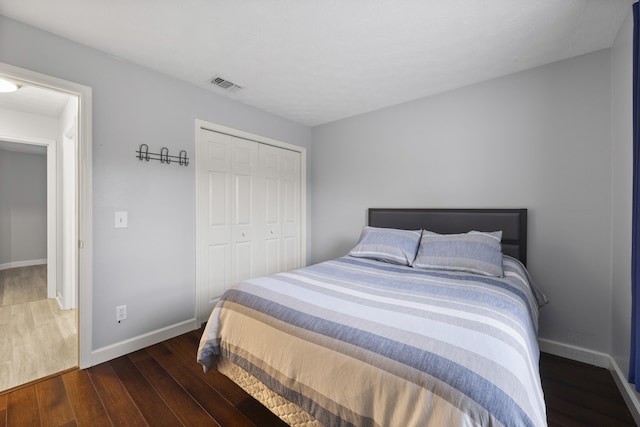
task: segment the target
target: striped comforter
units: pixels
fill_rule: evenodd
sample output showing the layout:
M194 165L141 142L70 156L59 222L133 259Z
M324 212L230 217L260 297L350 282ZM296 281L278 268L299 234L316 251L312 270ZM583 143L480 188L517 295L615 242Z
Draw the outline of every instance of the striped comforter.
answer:
M538 369L537 324L538 306L525 270L518 261L505 256L504 264L505 278L495 278L463 273L414 269L361 258L344 257L297 270L246 281L227 291L212 313L200 343L198 360L206 370L214 367L218 356L228 359L259 379L272 390L297 404L327 426L546 426L545 407Z

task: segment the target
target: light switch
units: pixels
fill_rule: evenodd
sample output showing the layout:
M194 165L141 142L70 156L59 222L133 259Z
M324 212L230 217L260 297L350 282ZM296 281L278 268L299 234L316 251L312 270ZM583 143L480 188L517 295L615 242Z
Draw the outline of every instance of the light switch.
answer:
M114 228L126 228L128 227L127 220L127 212L125 211L116 211L115 214L115 219Z

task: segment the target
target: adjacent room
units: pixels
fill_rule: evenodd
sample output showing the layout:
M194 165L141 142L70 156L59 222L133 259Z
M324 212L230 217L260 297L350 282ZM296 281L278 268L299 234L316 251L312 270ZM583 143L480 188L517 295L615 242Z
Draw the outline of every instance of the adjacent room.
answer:
M327 1L163 2L4 0L0 1L0 77L15 85L12 93L0 93L0 173L0 417L6 424L59 422L155 425L162 420L184 425L480 425L490 420L497 425L632 425L640 422L640 396L635 379L636 359L635 255L634 154L635 25L634 0ZM26 334L26 324L42 329L25 351L10 338ZM66 347L47 343L55 315ZM47 303L47 311L21 323L33 303ZM70 362L46 370L34 355ZM18 360L36 374L13 381ZM38 290L16 284L27 275Z

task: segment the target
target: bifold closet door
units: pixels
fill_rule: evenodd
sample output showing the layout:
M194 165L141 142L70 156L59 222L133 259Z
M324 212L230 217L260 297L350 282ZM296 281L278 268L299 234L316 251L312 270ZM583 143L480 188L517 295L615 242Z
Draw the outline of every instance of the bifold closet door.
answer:
M265 272L267 276L281 271L281 212L282 208L281 203L281 166L280 153L281 149L271 146L261 144L259 148L260 162L260 171L261 177L264 183L264 216L263 220L264 224L264 250Z
M231 224L232 246L232 265L233 271L232 284L265 274L263 251L261 243L263 241L264 193L264 183L259 174L259 146L257 142L232 137L232 165L231 169L232 181L231 208L232 220Z
M272 274L301 267L300 258L300 153L289 150L263 144L260 144L260 170L264 183L264 203L265 207L264 224L264 256L266 267L266 274Z
M301 212L300 203L301 158L298 152L212 131L201 129L199 137L197 188L198 258L198 315L201 320L206 318L223 292L237 282L300 267Z
M232 193L232 167L233 145L232 136L201 129L199 137L199 153L196 160L198 173L196 177L198 182L197 207L198 237L196 235L198 264L198 316L202 321L206 319L220 296L232 281L232 246L231 231L233 198Z
M300 153L288 150L281 150L281 188L282 200L281 204L282 208L281 217L282 228L281 235L282 260L280 270L285 271L302 267L301 256L301 190L300 186L301 178L301 164Z

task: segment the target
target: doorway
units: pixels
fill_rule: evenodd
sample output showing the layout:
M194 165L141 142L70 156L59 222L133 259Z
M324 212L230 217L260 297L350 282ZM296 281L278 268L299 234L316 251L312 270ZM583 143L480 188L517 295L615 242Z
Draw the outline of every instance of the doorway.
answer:
M91 366L91 172L91 89L87 87L5 64L0 63L0 76L10 78L22 84L20 91L28 88L28 103L22 103L15 97L9 101L0 97L0 139L17 145L45 147L47 162L47 300L55 302L39 319L31 321L43 323L53 311L70 312L77 309L77 315L66 316L67 338L71 335L68 331L75 330L75 347L72 364L62 369ZM34 119L50 99L44 94L51 94L55 98L65 100L59 111L60 120L53 120L56 134L52 139L42 128L33 129ZM43 351L41 347L25 353L25 358L30 358L34 351ZM37 378L57 373L40 371ZM45 344L46 350L55 345Z
M0 140L0 243L0 348L0 391L7 390L52 374L76 367L78 363L77 311L72 307L62 307L60 303L64 295L58 291L61 284L60 273L67 270L71 260L58 251L58 246L65 246L64 240L58 244L64 234L57 220L64 218L65 202L62 196L67 192L75 193L75 186L58 182L57 172L61 172L57 159L59 154L54 140L38 140L25 137L19 141ZM36 129L49 121L47 117L29 114L29 127ZM24 112L3 110L4 115L12 115L14 120L25 114ZM77 100L69 98L68 102L77 105Z

